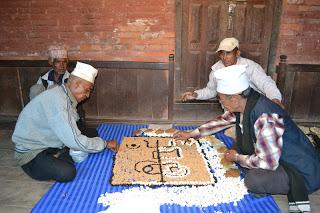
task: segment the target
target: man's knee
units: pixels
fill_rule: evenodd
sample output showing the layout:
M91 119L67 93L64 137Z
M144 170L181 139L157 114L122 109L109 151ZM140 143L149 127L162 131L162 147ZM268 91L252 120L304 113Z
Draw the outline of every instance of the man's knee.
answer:
M286 194L289 190L289 180L287 175L285 171L282 167L278 167L276 171L265 170L261 169L254 169L248 170L248 171L244 180L245 185L248 189L250 191L254 193L263 194Z
M56 181L63 182L67 182L71 181L75 178L76 174L76 169L75 167L70 165L71 166L69 166L62 168L61 169L55 178Z
M259 193L263 193L261 189L261 185L263 184L256 175L249 171L249 173L248 171L244 179L244 181L245 185L250 192Z

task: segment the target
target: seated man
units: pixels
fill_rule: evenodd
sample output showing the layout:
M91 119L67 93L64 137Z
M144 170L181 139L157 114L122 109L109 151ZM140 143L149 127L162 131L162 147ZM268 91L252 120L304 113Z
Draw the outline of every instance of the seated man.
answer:
M214 75L215 71L219 70L219 69L233 65L247 65L246 73L249 79L250 87L263 94L267 97L272 100L276 103L282 106L281 101L281 94L274 81L268 76L266 74L261 66L255 62L249 59L240 56L239 41L235 38L226 38L221 41L219 46L216 51L220 59L220 60L211 67L212 71L210 73L209 77L209 81L206 87L192 92L186 92L182 94L182 100L185 101L197 99L198 100L205 100L216 97L217 93L216 86L217 88L217 83L216 79Z
M68 53L66 48L65 47L56 45L57 46L50 46L48 50L48 62L52 67L50 70L40 76L36 84L31 87L30 90L29 96L30 100L32 99L39 94L49 88L50 88L55 85L61 85L61 84L66 82L69 77L70 73L67 71L68 59Z
M48 71L40 76L37 82L32 87L31 85L29 96L30 100L40 94L40 93L57 85L62 85L60 84L66 83L70 75L67 69L68 61L69 63L68 53L67 49L63 46L59 45L54 45L49 47L48 52L48 62L52 68ZM77 108L77 112L79 116L79 119L77 123L78 127L82 133L89 137L94 137L98 135L95 128L88 128L85 121L85 112L83 108L83 104L78 104Z
M246 175L244 181L249 191L258 194L287 194L289 203L290 212L310 212L310 206L308 194L320 188L320 158L318 153L308 139L283 109L269 99L250 88L249 81L245 73L246 67L241 65L234 65L216 71L214 75L217 80L217 87L218 97L221 103L226 108L227 112L213 121L211 121L201 126L192 132L178 132L173 136L177 139L187 139L191 137L198 138L204 136L209 135L234 122L236 123L236 149L229 150L225 154L227 160L239 163L242 167L246 168Z
M76 124L77 116L76 108L78 103L88 98L94 86L94 82L98 71L90 65L78 62L67 83L61 85L45 91L29 102L19 115L12 138L15 145L15 157L22 168L30 177L39 180L48 180L52 179L57 181L64 182L73 180L76 174L74 163L69 153L69 149L78 150L89 153L94 153L103 151L106 147L116 151L118 146L115 141L108 143L99 137L89 138L82 134L79 130Z

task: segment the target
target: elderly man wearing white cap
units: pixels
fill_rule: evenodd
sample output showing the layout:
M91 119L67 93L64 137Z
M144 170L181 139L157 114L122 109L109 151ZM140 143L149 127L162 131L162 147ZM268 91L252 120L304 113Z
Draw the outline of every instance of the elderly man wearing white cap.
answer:
M87 153L96 153L102 151L107 148L117 151L118 145L115 141L107 142L98 137L90 138L82 134L78 128L76 123L78 116L76 109L77 104L88 98L94 86L94 82L98 72L93 66L83 63L77 62L76 66L69 78L68 82L45 91L29 102L19 115L12 138L15 145L15 158L24 171L31 177L38 180L54 180L62 182L70 181L76 176L76 171L73 160L69 153L69 149L80 151Z
M247 172L244 181L249 191L258 194L287 194L289 203L290 212L310 212L310 204L308 195L320 188L320 156L318 152L309 140L293 121L283 108L271 101L271 100L250 88L249 80L246 74L246 66L240 65L233 65L216 71L214 74L217 81L217 87L218 99L228 111L218 118L203 125L191 132L179 132L175 134L176 139L187 139L191 137L197 138L212 134L233 123L236 123L236 141L234 149L229 150L225 154L226 159L233 162L237 162Z
M182 94L182 100L185 101L197 99L198 100L205 100L216 97L217 93L217 82L214 73L216 70L233 65L246 65L247 67L246 72L248 76L250 83L250 87L263 94L276 103L282 106L281 101L281 94L274 81L268 76L266 74L260 65L249 59L244 58L240 56L239 42L236 38L230 37L232 38L226 38L222 40L217 50L216 51L220 59L220 60L211 67L211 72L209 76L209 81L206 87L192 92L186 92Z
M30 89L29 98L32 99L39 94L49 88L50 88L55 85L61 85L61 84L66 82L69 77L70 73L67 71L68 59L68 54L67 50L64 46L60 45L54 45L49 47L48 52L48 62L52 68L48 71L41 75L35 85L33 85Z

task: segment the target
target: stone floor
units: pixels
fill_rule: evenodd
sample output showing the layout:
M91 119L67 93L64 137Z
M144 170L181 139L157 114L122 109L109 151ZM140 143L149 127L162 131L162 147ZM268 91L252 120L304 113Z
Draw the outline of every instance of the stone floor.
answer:
M13 144L10 138L13 130L7 129L0 129L0 189L0 213L19 213L30 212L31 209L44 194L53 183L54 182L42 182L36 181L32 179L25 175L21 168L17 166L13 159Z
M0 195L0 213L22 213L29 212L37 202L46 192L53 183L54 182L41 182L33 180L23 173L20 167L16 165L13 159L13 145L11 141L12 127L9 128L0 126ZM320 190L319 190L310 196L312 213L320 212ZM288 206L286 196L274 196L274 197L282 212L288 212Z

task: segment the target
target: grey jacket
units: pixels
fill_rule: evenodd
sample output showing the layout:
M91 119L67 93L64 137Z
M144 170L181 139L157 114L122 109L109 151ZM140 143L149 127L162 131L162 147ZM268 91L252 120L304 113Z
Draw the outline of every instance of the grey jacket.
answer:
M29 102L19 115L13 135L12 140L15 144L15 157L20 165L24 165L33 159L38 154L42 151L48 148L62 148L66 146L75 150L80 150L90 153L101 152L105 147L104 140L98 137L93 138L89 138L84 135L82 135L76 124L78 117L76 110L77 102L76 100L68 88L64 84L43 92Z

